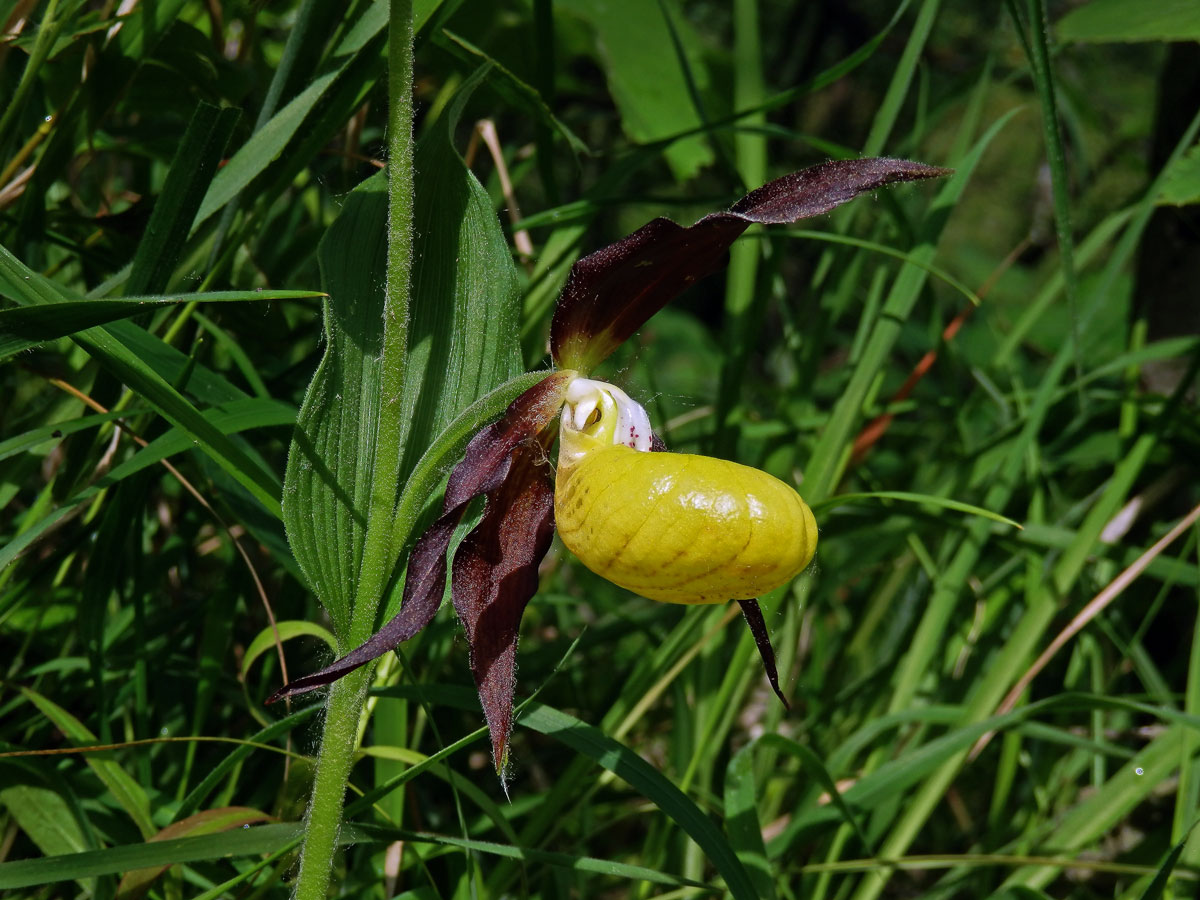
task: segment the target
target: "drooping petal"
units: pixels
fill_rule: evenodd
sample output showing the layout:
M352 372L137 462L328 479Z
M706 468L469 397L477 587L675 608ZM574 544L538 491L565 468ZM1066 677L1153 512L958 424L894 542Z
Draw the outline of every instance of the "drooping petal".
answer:
M511 732L517 638L521 616L538 587L538 566L550 546L553 533L553 491L545 448L535 441L518 447L504 482L489 494L483 519L458 548L453 564L452 593L453 604L465 629L470 650L470 663L489 730L497 772L503 777L507 761L508 739Z
M444 598L446 579L446 555L453 532L461 520L470 501L483 494L494 494L504 485L512 467L514 453L523 443L534 439L557 415L565 389L575 373L557 371L529 389L510 404L502 418L480 430L468 444L463 461L455 467L448 482L441 515L416 543L410 557L400 612L366 642L323 669L290 682L268 698L267 703L304 693L337 680L357 668L379 657L415 635L431 621Z
M763 615L756 599L745 599L737 601L749 626L770 684L774 692L789 711L790 706L780 687L774 652L770 642Z
M912 181L947 175L951 171L901 159L834 160L778 179L751 192L728 211L707 216L688 228L664 218L655 219L624 239L575 262L555 311L551 328L551 352L558 365L587 372L606 357L662 307L691 284L725 267L725 251L750 224L783 224L825 213L861 194L895 182Z

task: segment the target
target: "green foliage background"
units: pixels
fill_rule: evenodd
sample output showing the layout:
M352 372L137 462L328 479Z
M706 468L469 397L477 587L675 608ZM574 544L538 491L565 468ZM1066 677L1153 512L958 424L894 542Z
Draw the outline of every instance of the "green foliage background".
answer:
M749 634L728 608L674 608L627 595L552 549L522 628L518 698L510 797L494 777L457 622L449 608L375 672L333 880L339 897L539 897L1155 897L1195 893L1200 843L1187 841L1200 806L1197 492L1200 238L1200 24L1189 3L981 4L661 0L424 0L415 4L416 263L407 359L424 375L409 384L394 552L401 560L464 439L530 380L489 393L522 367L544 367L548 315L572 261L662 214L687 224L773 177L831 157L892 154L957 169L949 181L882 191L805 228L753 231L735 245L730 267L663 311L600 372L646 404L671 448L735 458L798 484L822 523L816 565L763 603L793 710L786 715L766 687ZM291 432L322 352L322 305L363 303L383 285L383 163L387 112L387 4L8 1L0 4L0 597L0 890L27 897L288 897L320 729L316 706L262 707L283 677L317 669L347 637L349 609L320 608L304 576L333 542L289 549L280 502ZM346 416L322 438L351 460L369 458L373 439ZM491 120L518 205L505 198L495 160L470 135L479 119ZM289 472L288 530L294 534L312 495ZM1182 521L1122 591L1105 588ZM885 412L892 417L863 454L851 452L863 429ZM355 560L323 596L354 590ZM951 500L1020 522L1022 529L949 505ZM343 331L368 371L375 349ZM508 265L520 229L534 249Z

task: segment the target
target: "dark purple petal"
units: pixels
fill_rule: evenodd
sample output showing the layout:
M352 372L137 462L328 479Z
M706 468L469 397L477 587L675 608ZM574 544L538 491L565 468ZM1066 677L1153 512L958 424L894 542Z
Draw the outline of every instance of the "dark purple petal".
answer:
M575 262L559 300L551 324L551 349L554 359L565 368L589 372L661 308L690 285L726 266L725 251L750 223L741 218L724 214L707 217L688 229L664 218L655 219L624 239Z
M828 212L860 195L893 183L914 181L949 175L953 170L893 158L869 158L846 160L834 160L781 177L753 191L732 207L730 212L754 223L767 224L786 224Z
M737 600L749 626L764 666L770 685L775 693L784 705L786 709L790 710L790 706L780 687L774 653L770 643L764 619L756 599Z
M457 549L453 566L452 597L455 608L464 626L470 650L470 663L489 730L497 772L503 777L512 722L516 648L521 615L538 587L538 566L550 546L553 533L554 492L550 478L551 472L543 446L535 442L523 445L513 454L513 463L503 484L489 494L483 519Z
M725 267L727 247L751 224L782 224L825 213L861 194L895 182L919 180L946 175L951 171L896 159L834 160L778 179L748 194L727 212L713 214L686 228L662 217L652 221L623 240L583 258L574 265L555 311L551 328L551 348L554 359L561 367L588 372L645 323L650 317L691 284Z
M483 494L496 494L507 482L516 452L523 444L534 439L557 415L570 374L553 373L512 402L501 419L480 430L468 444L463 461L455 467L447 484L442 514L416 542L409 561L400 612L363 644L325 668L292 681L267 698L268 704L324 686L382 655L414 636L432 620L443 599L446 581L446 555L452 535L472 499ZM489 501L488 514L492 513L496 504ZM503 515L503 509L497 509L496 514Z

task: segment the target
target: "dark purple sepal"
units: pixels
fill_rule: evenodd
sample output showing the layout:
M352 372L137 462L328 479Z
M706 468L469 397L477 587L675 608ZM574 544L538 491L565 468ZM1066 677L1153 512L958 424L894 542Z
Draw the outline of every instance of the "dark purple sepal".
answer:
M523 393L509 405L501 419L481 429L468 444L463 460L454 468L447 485L442 514L417 541L410 555L400 612L364 643L325 668L290 682L266 699L268 704L327 685L382 655L414 636L430 622L441 604L445 591L447 570L446 555L452 535L466 511L468 504L477 496L496 493L507 481L516 451L524 442L536 442L536 437L558 414L567 384L575 374L555 372Z
M503 781L507 767L508 743L511 734L517 640L522 613L538 587L538 566L551 544L554 526L554 490L545 448L536 441L518 447L504 482L488 494L484 517L458 548L453 562L452 599L467 636L471 667L490 734L496 770Z
M561 367L589 372L667 303L693 283L725 267L728 247L750 224L787 224L828 212L859 195L892 183L919 180L948 175L950 170L897 159L873 158L831 161L779 178L751 192L728 211L707 216L688 228L658 217L621 241L576 261L557 304L551 326L551 353Z
M780 687L774 652L771 645L762 613L756 599L751 598L737 601L749 626L764 667L768 680L774 692L790 712L790 706Z
M731 214L742 216L749 222L764 224L788 224L828 212L860 195L894 183L917 181L950 175L953 170L895 158L865 158L861 159L833 160L781 177L751 192L730 209Z

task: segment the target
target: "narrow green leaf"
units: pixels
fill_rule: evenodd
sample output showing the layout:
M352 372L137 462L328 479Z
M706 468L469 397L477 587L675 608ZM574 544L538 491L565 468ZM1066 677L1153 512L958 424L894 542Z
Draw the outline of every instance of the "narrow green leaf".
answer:
M873 326L865 349L815 446L805 477L806 496L810 504L825 499L835 488L845 463L852 431L861 414L865 397L881 368L887 363L889 355L926 282L928 273L917 265L905 264L892 286L880 316ZM954 162L955 173L945 185L927 214L921 228L917 246L910 254L917 259L928 263L935 257L937 244L949 213L966 187L981 156L994 137L1013 118L1014 109L994 123L963 159Z
M0 789L0 805L5 807L18 826L43 853L50 855L83 852L88 848L88 843L67 801L56 791L48 787L29 784L17 784ZM4 886L0 879L0 887Z
M1186 154L1176 160L1164 171L1161 185L1156 201L1161 204L1184 206L1200 203L1200 145L1192 147Z
M363 836L383 841L397 840L462 848L502 857L543 863L572 871L598 874L665 885L694 887L706 891L715 891L715 887L689 879L676 876L643 866L627 864L605 859L471 839L397 829L386 829L362 825L357 828Z
M1183 839L1176 844L1164 858L1155 876L1139 900L1162 900L1171 877L1185 849L1192 830L1189 828Z
M267 743L290 732L319 713L323 708L318 704L301 709L264 728L249 738L247 743L238 746L223 759L209 770L202 781L194 787L180 803L173 821L178 821L193 814L213 790L252 753L258 749L255 745Z
M754 883L728 840L705 813L669 779L626 746L609 737L601 730L557 709L531 700L519 710L517 723L561 742L624 780L680 825L699 846L724 879L726 887L735 898L758 898ZM437 697L425 695L429 689L423 686L403 685L378 692L386 696L424 697L432 702L440 701L463 709L478 710L478 700L469 689L454 688L444 685L437 687Z
M97 327L75 334L74 339L113 375L142 397L166 419L190 434L231 476L245 487L270 512L279 515L279 486L274 477L204 418L203 414L141 357L105 327ZM66 299L53 283L30 270L5 248L0 245L0 291L23 305L39 305L61 303ZM145 332L134 327L135 332Z
M242 807L224 807L204 811L169 825L150 838L151 843L176 839L218 833L267 821L272 817L258 810ZM143 895L149 888L170 866L164 865L135 869L125 872L118 887L118 897L122 900Z
M1191 0L1139 0L1133 4L1125 0L1091 0L1089 2L1071 10L1058 21L1056 29L1060 41L1093 42L1186 41L1200 40L1200 5Z
M387 24L387 1L378 0L366 7L359 19L334 50L332 63L325 71L315 77L305 89L288 103L234 153L225 166L218 172L197 213L192 227L194 231L236 196L283 154L310 115L337 81L363 53L378 49L377 45Z
M482 66L491 72L490 87L514 105L526 109L530 117L557 132L576 156L590 155L591 151L575 133L556 117L537 89L527 83L485 51L449 29L443 29L434 37L437 43L460 57L468 66Z
M149 801L143 788L116 761L99 754L89 754L86 758L87 765L91 768L134 822L145 837L149 837L157 831L150 818ZM60 730L69 738L82 744L97 743L97 737L74 716L41 694L21 685L18 690L28 700Z
M185 131L162 188L155 200L154 207L133 261L129 278L125 285L125 294L132 295L164 291L183 251L192 221L207 190L241 114L239 109L230 107L222 109L202 102L197 108Z
M1002 888L993 895L993 900L1051 900L1050 896L1039 890L1025 886L1015 885Z
M1103 785L1072 808L1056 822L1053 831L1044 838L1044 844L1060 851L1077 851L1086 848L1124 820L1133 808L1147 799L1180 765L1179 749L1182 743L1183 729L1173 725L1163 732L1126 763ZM1028 866L1013 872L1004 885L1023 885L1035 888L1044 888L1060 873L1061 866Z
M145 296L83 301L67 300L46 305L18 307L0 310L0 360L32 347L94 327L149 312L162 307L194 302L237 302L318 298L324 294L311 291L262 290L258 291L228 291L186 294L171 297Z
M851 505L858 501L875 499L882 500L895 500L917 504L935 506L988 519L1008 525L1018 529L1022 528L1021 524L1014 520L989 510L951 499L934 495L895 491L879 491L836 495L812 504L813 511L834 509L844 505Z
M857 247L907 262L920 267L955 290L974 306L979 306L981 302L976 293L941 267L936 266L926 260L884 244L877 242L834 233L809 230L789 230L783 232L789 236Z
M81 504L96 496L99 492L175 454L195 449L195 442L184 429L173 428L98 479L28 526L17 536L0 548L0 571ZM241 401L206 410L200 415L221 433L226 435L254 428L290 425L295 422L295 409L277 401L248 398Z
M144 411L127 409L122 411L90 415L49 425L34 429L0 442L0 461L24 452L33 452L46 443L58 440L67 435L98 426L126 416L135 416Z
M32 860L24 860L0 863L0 889L14 889L101 875L117 874L133 870L183 863L268 853L297 842L303 830L299 822L262 825L209 835L155 841ZM360 836L349 833L343 838L347 842Z
M302 139L308 135L302 128L341 79L354 65L377 50L388 21L388 0L376 0L366 6L360 18L334 49L329 66L312 80L305 89L274 115L239 148L217 174L197 213L192 227L193 231L210 218L285 154L299 133ZM413 5L414 32L423 27L442 4L442 0L416 0ZM297 154L306 161L307 155Z
M731 845L749 874L761 900L771 900L775 897L774 878L766 853L757 806L753 753L754 741L732 757L726 768L724 796L725 829Z
M253 664L261 655L274 648L277 640L283 642L302 636L315 637L326 643L330 650L336 652L337 642L333 635L326 629L318 624L302 620L284 620L276 623L274 627L268 626L260 631L247 647L242 657L241 666L242 678L250 670Z

